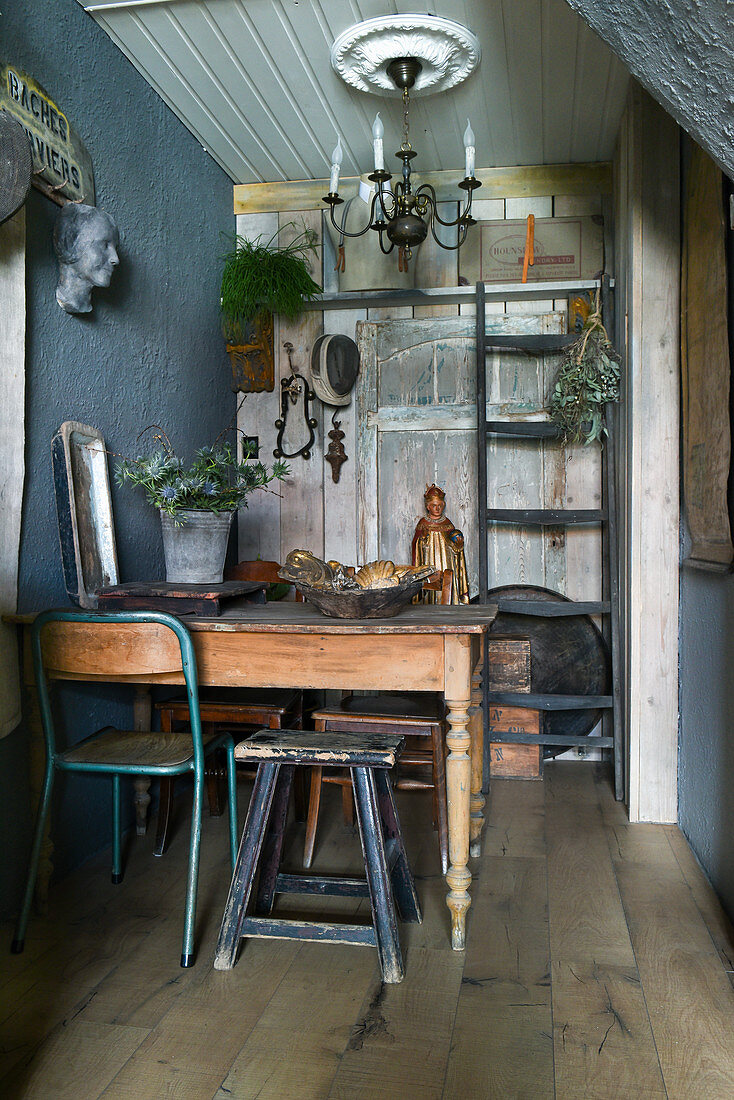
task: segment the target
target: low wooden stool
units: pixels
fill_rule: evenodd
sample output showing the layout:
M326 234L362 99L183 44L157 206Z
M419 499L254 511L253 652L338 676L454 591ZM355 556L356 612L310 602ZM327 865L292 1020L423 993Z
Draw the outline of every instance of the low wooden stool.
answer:
M261 730L235 747L235 760L259 765L222 922L214 962L215 969L224 970L234 967L240 940L245 937L291 938L376 946L385 983L401 982L404 972L397 930L396 905L403 921L421 922L421 912L403 842L388 775L403 745L403 737L380 734L348 734ZM296 766L328 766L350 767L367 880L329 876L295 875L279 873L291 784ZM275 918L271 915L276 893L286 893L370 897L373 926ZM253 915L246 914L259 864L260 874Z

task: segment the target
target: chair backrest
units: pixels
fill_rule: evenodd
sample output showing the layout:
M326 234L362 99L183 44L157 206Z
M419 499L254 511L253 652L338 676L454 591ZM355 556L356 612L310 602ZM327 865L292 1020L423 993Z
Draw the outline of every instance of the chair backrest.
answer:
M257 559L241 561L226 570L226 580L251 581L279 585L285 585L289 583L279 577L280 564L275 561ZM297 590L295 596L296 601L300 602L304 599Z
M191 636L182 622L169 613L155 611L103 612L61 610L50 610L37 615L32 627L31 640L34 671L46 744L50 758L56 751L54 726L47 679L56 677L85 681L103 681L112 675L116 680L129 677L130 683L155 682L159 675L182 674L187 693L195 761L203 765L203 748L198 699L198 680L195 653Z
M440 592L440 598L438 602L442 604L450 604L451 602L453 587L453 575L452 570L448 570L438 571L430 575L423 583L423 590L436 591Z

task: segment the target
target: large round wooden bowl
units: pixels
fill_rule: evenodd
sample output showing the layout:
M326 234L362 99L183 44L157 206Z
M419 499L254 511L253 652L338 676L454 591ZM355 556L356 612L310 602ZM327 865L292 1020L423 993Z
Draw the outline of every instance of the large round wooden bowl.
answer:
M324 615L341 618L352 618L356 619L392 617L399 614L421 590L425 577L419 576L392 587L375 589L345 590L337 592L296 583L296 587L306 600L318 608Z

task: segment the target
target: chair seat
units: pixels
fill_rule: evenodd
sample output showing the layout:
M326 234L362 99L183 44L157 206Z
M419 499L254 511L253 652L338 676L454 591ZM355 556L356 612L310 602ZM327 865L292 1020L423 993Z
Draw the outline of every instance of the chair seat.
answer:
M293 730L262 730L235 746L235 760L242 762L282 762L306 765L390 768L394 766L404 742L401 736L385 734L350 734Z
M181 765L194 758L191 733L169 734L121 730L111 727L107 727L57 756L57 761L69 764L116 765L131 765L144 767L161 767ZM204 747L218 738L217 734L203 734Z
M200 688L199 693L200 711L214 714L218 709L229 710L233 707L260 709L265 708L283 714L294 708L299 703L300 691L295 689L235 688ZM187 699L185 693L179 693L155 705L157 710L179 707L187 709Z
M387 694L369 697L353 696L342 701L338 706L331 708L322 708L312 714L312 718L322 720L328 724L336 723L341 719L348 720L349 716L389 721L391 725L401 724L404 719L406 727L415 721L430 724L443 722L443 708L441 699L432 693L394 694Z

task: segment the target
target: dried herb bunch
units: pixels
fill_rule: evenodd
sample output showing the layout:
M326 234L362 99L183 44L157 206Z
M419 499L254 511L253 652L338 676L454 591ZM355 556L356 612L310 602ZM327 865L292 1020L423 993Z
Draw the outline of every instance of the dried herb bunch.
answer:
M607 433L602 420L605 403L620 401L620 357L611 344L601 319L598 289L594 310L590 313L579 339L565 350L551 400L551 416L561 432L565 443L590 443Z
M247 329L265 314L274 312L291 320L302 312L303 301L313 299L322 289L312 278L309 263L317 254L315 232L305 227L287 244L279 245L276 240L284 230L295 227L295 223L286 223L268 240L263 242L262 236L250 240L237 236L234 240L234 247L224 258L220 303L224 336L230 343L239 343L246 339Z
M238 461L229 442L215 441L214 445L200 448L189 465L176 455L165 431L153 424L149 430L155 429L156 450L133 459L121 458L116 467L115 476L117 484L130 483L143 489L149 503L172 516L177 516L181 510L203 510L217 513L228 512L247 505L247 497L254 491L265 488L273 479L282 480L290 470L285 462L276 461L270 469L260 462L247 461L251 456L246 447L243 461Z

